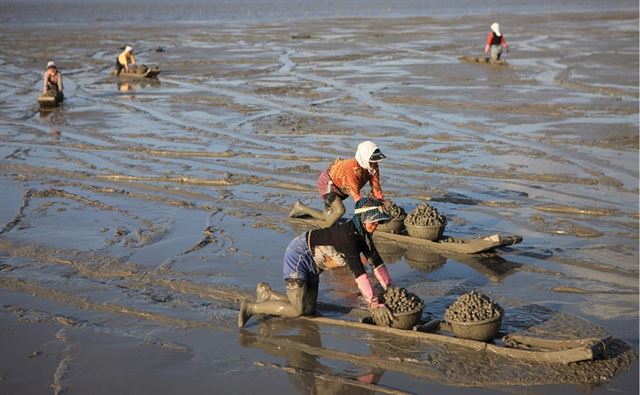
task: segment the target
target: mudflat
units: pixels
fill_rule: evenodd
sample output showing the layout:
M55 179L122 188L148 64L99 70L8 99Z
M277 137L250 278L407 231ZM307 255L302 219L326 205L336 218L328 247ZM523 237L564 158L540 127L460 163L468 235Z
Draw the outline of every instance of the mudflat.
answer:
M630 11L448 17L342 18L235 23L162 22L110 24L0 25L0 327L0 393L85 393L392 393L638 393L638 12ZM321 208L315 187L317 177L335 157L349 158L364 139L376 142L388 157L381 165L382 191L408 213L426 200L446 218L448 237L475 237L499 232L524 236L522 243L492 254L444 255L380 240L378 246L395 283L424 299L424 319L439 318L458 296L474 289L491 296L505 309L502 330L555 338L612 336L616 339L604 359L567 365L538 365L439 344L423 344L387 335L296 320L253 318L244 330L235 328L239 300L255 297L255 285L262 280L282 291L282 256L290 239L309 229L286 218L295 200ZM325 314L337 315L335 306L364 308L349 272L333 271L321 276L320 297ZM123 44L134 46L139 62L162 67L158 81L123 81L109 75L117 53ZM44 65L53 58L65 79L65 102L51 111L40 111L36 100ZM501 67L464 59L481 58L488 26L498 19L512 50Z

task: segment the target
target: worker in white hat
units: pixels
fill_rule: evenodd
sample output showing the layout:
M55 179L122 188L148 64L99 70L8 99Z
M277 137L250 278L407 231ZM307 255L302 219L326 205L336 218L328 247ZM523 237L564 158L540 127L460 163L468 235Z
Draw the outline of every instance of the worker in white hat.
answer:
M491 59L494 61L500 60L501 54L502 56L503 49L509 52L509 49L505 38L503 34L501 33L499 24L494 22L490 27L491 30L487 38L484 53L491 51Z
M319 194L324 203L324 210L322 211L306 206L299 201L295 203L288 217L310 216L318 220L324 221L324 226L329 227L337 223L346 210L343 201L351 196L356 203L362 198L360 191L368 182L371 186L371 190L374 197L379 200L383 200L384 198L380 184L379 162L387 158L375 143L367 140L359 144L354 158L348 159L337 159L325 170L321 174L317 182L317 186Z
M119 75L123 68L127 72L129 72L129 64L135 65L136 61L135 57L133 53L133 48L130 46L126 46L123 52L117 57L116 62L116 73Z
M63 92L63 87L62 78L61 74L52 60L47 63L47 68L44 74L43 78L43 82L42 95L47 94L54 97Z

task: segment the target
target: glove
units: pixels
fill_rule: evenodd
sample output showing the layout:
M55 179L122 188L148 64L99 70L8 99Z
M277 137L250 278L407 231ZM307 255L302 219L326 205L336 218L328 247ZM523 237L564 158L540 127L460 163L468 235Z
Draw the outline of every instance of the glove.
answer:
M507 54L508 53L510 52L509 47L506 48L506 49Z
M379 326L390 326L392 321L394 317L392 313L386 305L373 301L370 307L370 311L375 322Z

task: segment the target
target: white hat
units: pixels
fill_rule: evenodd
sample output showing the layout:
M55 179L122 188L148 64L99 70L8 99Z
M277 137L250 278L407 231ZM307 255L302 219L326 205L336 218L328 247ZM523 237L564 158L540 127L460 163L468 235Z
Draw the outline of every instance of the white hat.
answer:
M498 23L494 22L490 27L491 29L498 37L502 35L500 31L500 27Z
M53 61L49 61L47 64L47 68L46 66L47 69L51 67L56 67L55 63Z
M126 46L125 48L125 52L129 52L133 50L134 49L130 46Z

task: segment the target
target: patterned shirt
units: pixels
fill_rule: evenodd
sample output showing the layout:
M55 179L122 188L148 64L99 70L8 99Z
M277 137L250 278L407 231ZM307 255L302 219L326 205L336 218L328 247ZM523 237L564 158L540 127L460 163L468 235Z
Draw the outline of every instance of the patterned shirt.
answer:
M320 271L332 269L338 267L348 266L356 278L365 273L360 257L360 252L366 257L369 263L376 267L380 266L384 263L374 246L371 234L366 233L364 237L359 235L356 231L352 221L348 221L332 227L313 230L307 233L307 242L315 263Z

